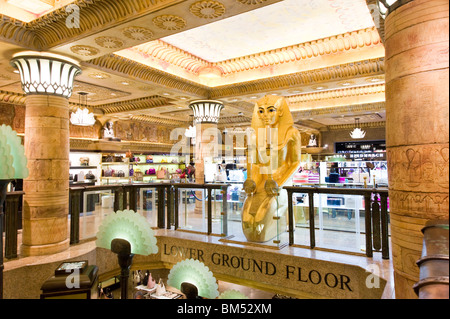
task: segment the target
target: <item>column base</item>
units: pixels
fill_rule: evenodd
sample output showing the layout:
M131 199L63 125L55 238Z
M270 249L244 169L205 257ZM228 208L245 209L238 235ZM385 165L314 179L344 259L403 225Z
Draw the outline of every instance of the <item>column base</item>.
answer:
M35 245L31 246L23 244L21 246L21 255L26 257L33 256L38 256L55 254L67 250L70 246L70 241L71 240L67 239L66 240L56 243L44 245Z

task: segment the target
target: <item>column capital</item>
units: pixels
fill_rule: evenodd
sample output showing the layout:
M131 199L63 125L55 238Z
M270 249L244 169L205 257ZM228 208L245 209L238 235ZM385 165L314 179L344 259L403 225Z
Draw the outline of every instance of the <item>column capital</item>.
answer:
M219 120L221 111L224 107L224 105L221 101L211 100L199 100L190 102L189 107L193 110L194 114L194 120L195 124L208 123L217 124Z
M53 95L68 98L72 95L74 78L81 73L81 68L79 64L76 60L60 55L46 52L24 51L14 55L10 63L19 70L21 78L21 82L24 93L28 95Z

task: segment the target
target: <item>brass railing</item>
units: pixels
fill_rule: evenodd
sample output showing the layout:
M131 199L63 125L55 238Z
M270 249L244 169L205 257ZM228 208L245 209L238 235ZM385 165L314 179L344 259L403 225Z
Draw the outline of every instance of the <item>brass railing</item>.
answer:
M205 190L208 194L206 198L207 228L206 234L212 234L212 190L220 190L222 195L221 202L221 216L222 222L220 235L228 237L227 200L227 192L228 184L153 183L134 184L125 184L94 186L71 186L69 199L70 227L70 244L76 244L80 242L80 214L82 210L82 201L84 192L89 192L106 190L114 193L114 211L126 209L138 210L138 195L141 188L153 188L157 190L157 218L157 228L178 229L179 215L179 192L187 189L196 190ZM389 259L389 233L388 226L389 220L387 204L388 196L388 189L376 189L305 187L284 187L288 194L288 221L289 245L294 245L295 225L292 201L293 194L308 194L310 244L311 249L316 248L314 213L314 194L331 194L360 195L364 197L365 205L365 222L366 256L373 257L373 251L381 251L383 259ZM18 203L22 200L23 192L8 193L5 205L5 258L17 258L18 238L17 231L21 222L18 217ZM373 196L380 197L380 201L372 200Z
M306 186L302 187L296 186L284 187L288 194L289 245L294 245L295 222L293 208L293 194L308 194L310 245L311 249L316 248L315 230L316 228L314 219L315 215L314 194L330 194L353 195L359 195L364 197L365 207L365 226L366 256L373 257L373 250L382 251L382 259L389 259L389 231L388 226L389 222L388 209L388 189L382 189L354 188L332 187L310 187ZM376 200L371 200L375 195L380 197L380 203Z

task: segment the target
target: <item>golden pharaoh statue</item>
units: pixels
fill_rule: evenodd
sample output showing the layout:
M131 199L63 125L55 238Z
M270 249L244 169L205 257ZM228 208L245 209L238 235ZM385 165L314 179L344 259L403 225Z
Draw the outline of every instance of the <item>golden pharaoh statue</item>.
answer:
M247 195L243 208L242 217L242 227L247 240L255 242L265 242L286 231L287 223L287 191L280 189L284 186L292 185L292 177L300 165L301 139L299 131L293 126L294 122L287 103L283 97L267 96L256 102L252 120L252 132L249 142L247 172L248 179L244 182L244 189Z

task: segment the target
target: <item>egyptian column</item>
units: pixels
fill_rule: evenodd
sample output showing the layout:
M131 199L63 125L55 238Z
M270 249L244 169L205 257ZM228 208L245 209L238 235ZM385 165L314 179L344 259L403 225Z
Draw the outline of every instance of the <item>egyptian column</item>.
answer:
M53 254L69 248L68 220L69 202L69 153L70 149L69 132L69 98L72 93L74 77L82 72L77 61L53 54L38 52L24 52L14 55L11 64L18 68L21 77L22 87L26 95L25 140L24 145L30 173L29 177L24 180L24 190L23 227L21 253L25 256L31 256Z
M415 0L398 2L399 7L392 7L385 21L386 68L387 152L389 179L390 215L396 299L417 298L412 288L419 280L419 269L416 263L421 257L423 238L421 230L428 220L439 219L448 219L449 211L448 194L449 188L449 126L448 122L449 110L449 0Z
M194 113L194 120L196 131L196 142L194 155L195 167L195 179L196 183L204 183L204 156L216 156L221 155L219 148L221 144L219 140L220 136L217 125L220 117L220 113L224 107L223 103L219 101L206 100L194 101L189 104ZM218 154L213 154L216 150Z

